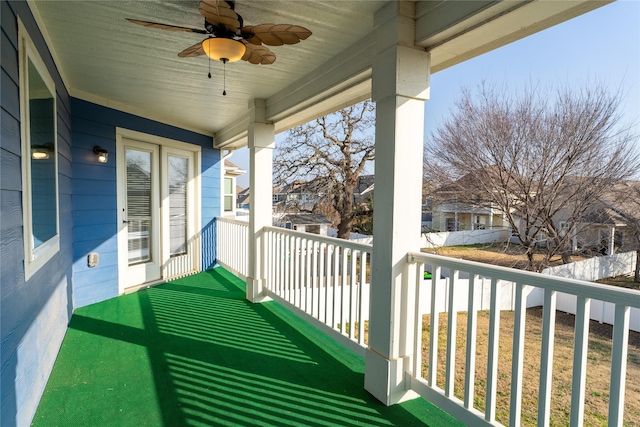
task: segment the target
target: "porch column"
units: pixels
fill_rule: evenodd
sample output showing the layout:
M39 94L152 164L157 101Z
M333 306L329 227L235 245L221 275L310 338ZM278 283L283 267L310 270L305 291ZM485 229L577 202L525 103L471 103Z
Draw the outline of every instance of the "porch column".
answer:
M493 230L493 208L491 203L489 210L489 229Z
M614 251L615 241L615 226L611 226L609 230L610 233L609 238L609 243L608 248L607 255L613 255Z
M249 234L248 275L246 281L246 298L252 302L260 302L264 297L263 291L264 281L262 231L263 227L272 225L272 174L273 152L275 145L275 129L273 124L265 122L265 100L252 100L250 104L250 120L248 128L248 146L250 154L250 193Z
M424 103L429 93L430 55L423 50L414 47L414 28L415 2L391 2L377 12L374 21L376 28L376 55L373 61L372 98L376 105L376 126L375 133L376 155L375 170L376 192L374 200L374 242L372 258L369 346L366 352L365 389L386 405L397 403L407 396L405 388L405 371L409 369L412 350L413 310L413 291L416 285L415 267L407 267L406 256L409 251L419 251L420 247Z

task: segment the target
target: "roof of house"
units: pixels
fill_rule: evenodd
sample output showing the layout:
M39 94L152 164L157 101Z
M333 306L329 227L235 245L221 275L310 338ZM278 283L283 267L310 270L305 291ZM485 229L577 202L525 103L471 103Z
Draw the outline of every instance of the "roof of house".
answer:
M303 213L297 214L288 214L284 215L283 220L285 222L289 222L293 224L300 225L318 225L331 224L332 222L323 215L319 214Z
M244 174L247 172L241 168L228 160L225 159L224 161L225 175L235 176L239 176Z

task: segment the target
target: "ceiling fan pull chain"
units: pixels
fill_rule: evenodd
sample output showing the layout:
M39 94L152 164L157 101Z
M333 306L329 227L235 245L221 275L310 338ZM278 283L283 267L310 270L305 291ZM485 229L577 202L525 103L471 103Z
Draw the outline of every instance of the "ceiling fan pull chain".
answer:
M212 61L210 57L209 60L209 69L208 78L211 79L211 61Z
M224 58L222 58L223 66L223 96L226 96L226 66L227 60Z

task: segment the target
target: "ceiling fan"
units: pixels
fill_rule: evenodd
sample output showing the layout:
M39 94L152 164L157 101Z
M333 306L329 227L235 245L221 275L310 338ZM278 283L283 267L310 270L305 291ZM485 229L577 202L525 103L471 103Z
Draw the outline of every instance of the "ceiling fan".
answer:
M187 48L178 54L179 57L194 57L206 54L209 58L220 61L224 63L244 60L254 64L272 64L276 58L274 53L264 46L280 46L286 44L294 44L306 39L313 33L307 29L300 26L288 24L263 24L252 26L244 26L243 18L235 11L235 2L230 0L200 0L199 11L205 17L204 29L198 29L132 19L126 19L135 24L169 31L184 32L190 32L208 35L206 39Z

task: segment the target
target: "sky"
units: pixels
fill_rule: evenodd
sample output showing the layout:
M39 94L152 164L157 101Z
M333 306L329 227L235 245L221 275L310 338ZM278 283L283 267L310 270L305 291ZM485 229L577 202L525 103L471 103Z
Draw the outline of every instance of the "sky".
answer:
M621 107L624 122L634 124L636 133L640 134L640 0L619 0L573 19L432 75L430 82L430 98L425 105L425 135L429 134L450 112L463 87L474 89L482 82L504 86L511 90L520 90L531 83L554 87L570 84L577 86L597 83L607 85L612 93L620 90L624 98ZM249 172L249 151L245 148L237 151L228 159ZM249 186L249 175L245 174L237 179L238 186L245 187ZM276 135L276 144L285 137L286 133ZM368 172L373 173L372 166Z

